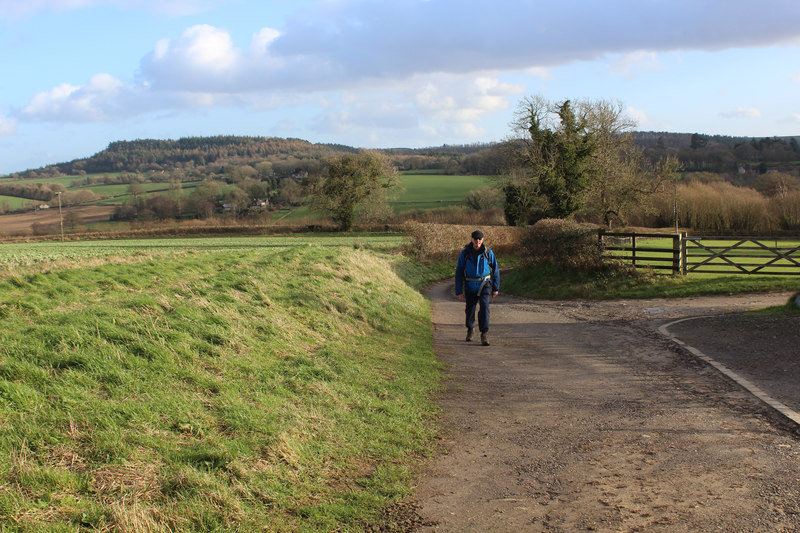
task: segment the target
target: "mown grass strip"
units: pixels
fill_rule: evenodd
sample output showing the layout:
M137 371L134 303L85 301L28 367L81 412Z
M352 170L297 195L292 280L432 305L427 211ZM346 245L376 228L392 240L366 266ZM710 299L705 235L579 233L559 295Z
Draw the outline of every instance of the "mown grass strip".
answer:
M9 270L19 265L44 264L65 261L79 263L83 260L88 260L113 256L124 257L146 254L158 254L185 251L201 251L226 250L233 254L240 250L285 248L291 246L352 246L387 251L400 247L405 240L398 234L360 234L356 233L344 234L332 233L323 235L297 234L254 236L199 237L169 238L123 239L72 241L61 242L57 241L12 243L0 243L0 274L3 269Z
M0 525L32 531L77 531L85 529L136 531L356 531L377 520L383 507L410 492L412 464L427 450L435 430L431 420L436 411L430 394L438 388L439 367L432 352L429 307L415 288L438 273L426 272L399 256L354 247L295 246L175 252L138 261L38 272L21 270L0 280L0 451L6 459L0 466Z

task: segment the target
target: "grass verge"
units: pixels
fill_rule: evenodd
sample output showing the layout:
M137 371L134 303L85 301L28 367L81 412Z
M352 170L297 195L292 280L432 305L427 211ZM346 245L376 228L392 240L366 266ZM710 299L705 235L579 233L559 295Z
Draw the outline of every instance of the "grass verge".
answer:
M439 366L432 352L429 306L416 289L442 274L397 255L356 247L311 245L254 249L181 251L128 262L15 272L0 279L0 454L0 528L30 531L360 531L379 520L382 509L410 493L412 464L429 451L436 408L430 396L439 386Z
M795 316L800 316L800 293L796 293L790 297L788 301L783 305L765 308L752 311L751 314L762 315Z
M504 276L502 283L504 292L535 298L554 299L584 298L591 299L636 298L676 298L706 295L785 291L796 291L800 285L800 279L796 276L721 275L709 274L692 274L687 276L652 274L640 271L632 275L611 269L601 273L574 272L551 265L542 264L517 268Z

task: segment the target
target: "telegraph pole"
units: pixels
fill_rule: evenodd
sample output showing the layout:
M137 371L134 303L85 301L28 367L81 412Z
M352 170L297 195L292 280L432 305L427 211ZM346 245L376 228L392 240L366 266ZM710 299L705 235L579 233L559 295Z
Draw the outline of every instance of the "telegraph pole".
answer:
M63 225L63 221L61 203L61 192L57 192L59 207L60 228L61 238L62 243L64 240Z

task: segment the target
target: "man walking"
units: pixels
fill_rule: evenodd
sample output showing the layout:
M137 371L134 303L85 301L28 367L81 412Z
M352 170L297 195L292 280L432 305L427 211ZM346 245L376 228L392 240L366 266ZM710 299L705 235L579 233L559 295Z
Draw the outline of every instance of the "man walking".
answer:
M455 292L459 301L466 300L465 315L466 313L467 342L472 341L475 323L475 312L479 305L478 318L478 324L481 335L481 343L485 346L489 345L488 337L490 313L489 309L491 299L499 294L499 268L494 253L483 244L484 235L479 229L471 233L471 242L460 252L455 273Z

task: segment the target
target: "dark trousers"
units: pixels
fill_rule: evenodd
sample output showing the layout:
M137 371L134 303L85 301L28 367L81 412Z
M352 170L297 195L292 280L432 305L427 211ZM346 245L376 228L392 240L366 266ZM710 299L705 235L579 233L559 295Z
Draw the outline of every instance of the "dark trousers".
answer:
M479 305L478 316L479 331L483 333L489 330L491 291L492 289L491 284L487 284L480 293L472 293L465 291L465 296L466 306L465 310L466 316L466 327L472 329L475 324L475 311Z

